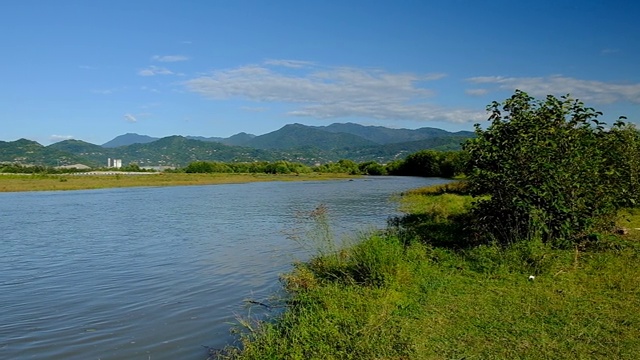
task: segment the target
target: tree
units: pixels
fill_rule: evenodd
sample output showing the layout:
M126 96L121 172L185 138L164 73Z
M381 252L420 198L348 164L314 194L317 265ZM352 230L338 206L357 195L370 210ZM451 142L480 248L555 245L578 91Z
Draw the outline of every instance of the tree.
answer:
M379 164L375 161L369 161L358 164L359 172L365 175L386 175L387 173L385 167Z
M337 162L338 166L339 164L340 172L342 172L347 173L353 175L359 174L360 170L358 164L351 160L346 159L342 159Z
M440 176L440 153L433 150L423 150L407 156L405 163L406 168L410 169L409 174L411 175L418 176L431 177Z
M333 163L328 163L317 166L312 169L316 172L337 173L345 173L353 175L361 174L360 168L358 164L351 160L346 159L342 159L337 162Z
M431 177L445 177L450 178L456 175L463 173L465 166L467 153L460 151L450 151L444 152L432 150L422 150L415 153L408 155L405 160L390 163L387 167L388 173L395 175Z
M185 169L185 173L230 173L234 172L232 168L228 165L224 163L218 162L200 161L196 161L189 164Z
M290 164L288 161L280 160L282 161L278 161L270 163L266 166L265 171L266 173L273 174L288 174L292 172L290 168Z
M486 108L491 113L490 124L485 131L476 123L476 138L468 140L463 147L469 154L468 178L475 195L489 195L477 202L473 210L476 220L475 231L482 236L489 236L501 242L510 242L535 236L559 245L571 244L608 228L619 204L614 174L619 163L609 158L606 144L611 138L598 118L602 114L567 96L561 97L547 96L546 101L538 101L518 89L513 96L501 104L495 101ZM618 127L624 124L619 120Z
M137 163L131 163L126 166L125 166L120 169L121 171L130 172L138 172L143 171Z
M611 165L614 171L611 178L613 182L618 188L618 202L620 206L633 207L640 205L640 134L632 124L626 124L619 122L608 132L606 144L604 145L608 152Z
M450 151L441 153L439 161L440 174L438 175L441 177L450 178L464 173L468 153L461 151Z

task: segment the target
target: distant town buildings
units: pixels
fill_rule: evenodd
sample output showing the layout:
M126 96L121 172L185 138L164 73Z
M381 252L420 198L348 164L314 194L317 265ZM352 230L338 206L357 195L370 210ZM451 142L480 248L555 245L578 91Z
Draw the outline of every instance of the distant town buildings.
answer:
M121 168L122 166L122 159L116 159L108 158L108 163L107 167L110 168Z

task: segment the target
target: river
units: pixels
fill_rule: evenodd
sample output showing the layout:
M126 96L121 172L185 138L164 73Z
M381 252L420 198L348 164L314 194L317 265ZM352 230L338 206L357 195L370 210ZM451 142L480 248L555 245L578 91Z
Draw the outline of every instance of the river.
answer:
M305 236L299 230L309 225L299 217L322 203L328 208L330 226L338 237L384 226L388 217L395 214L397 204L390 199L392 195L408 189L439 183L447 180L406 177L373 177L352 180L305 182L273 182L203 186L151 187L54 192L0 193L0 359L203 359L207 357L205 346L219 348L235 340L230 331L238 316L251 315L243 299L263 300L279 289L278 274L289 271L292 261L308 259L309 250L290 238L292 232Z

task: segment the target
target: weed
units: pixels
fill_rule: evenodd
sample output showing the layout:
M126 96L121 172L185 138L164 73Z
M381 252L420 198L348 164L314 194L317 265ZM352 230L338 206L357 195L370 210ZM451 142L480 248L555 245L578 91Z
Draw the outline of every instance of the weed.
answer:
M475 246L463 246L463 239L469 238L460 222L464 217L469 198L444 192L437 195L406 195L416 203L410 204L412 211L423 209L423 213L410 213L385 232L369 234L350 247L321 253L308 262L295 264L293 272L283 275L283 282L289 294L287 309L271 321L245 324L249 330L241 334L242 351L235 349L218 357L230 359L420 359L465 358L571 359L580 358L609 359L634 359L640 351L640 266L640 231L621 236L603 236L590 247L567 249L554 248L550 242L545 242L535 229L508 244L500 244L486 240ZM630 210L621 219L629 229L640 228L640 210ZM324 244L326 234L321 226L319 234Z

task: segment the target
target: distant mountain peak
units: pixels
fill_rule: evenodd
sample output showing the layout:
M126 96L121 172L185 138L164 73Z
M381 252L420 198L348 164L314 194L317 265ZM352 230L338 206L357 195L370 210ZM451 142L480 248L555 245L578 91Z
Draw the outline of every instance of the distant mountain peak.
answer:
M102 144L102 147L109 148L113 148L122 146L126 146L138 143L139 144L143 144L152 142L157 140L160 138L156 138L145 135L141 135L134 133L126 133L126 134L118 136L110 141L106 143Z

